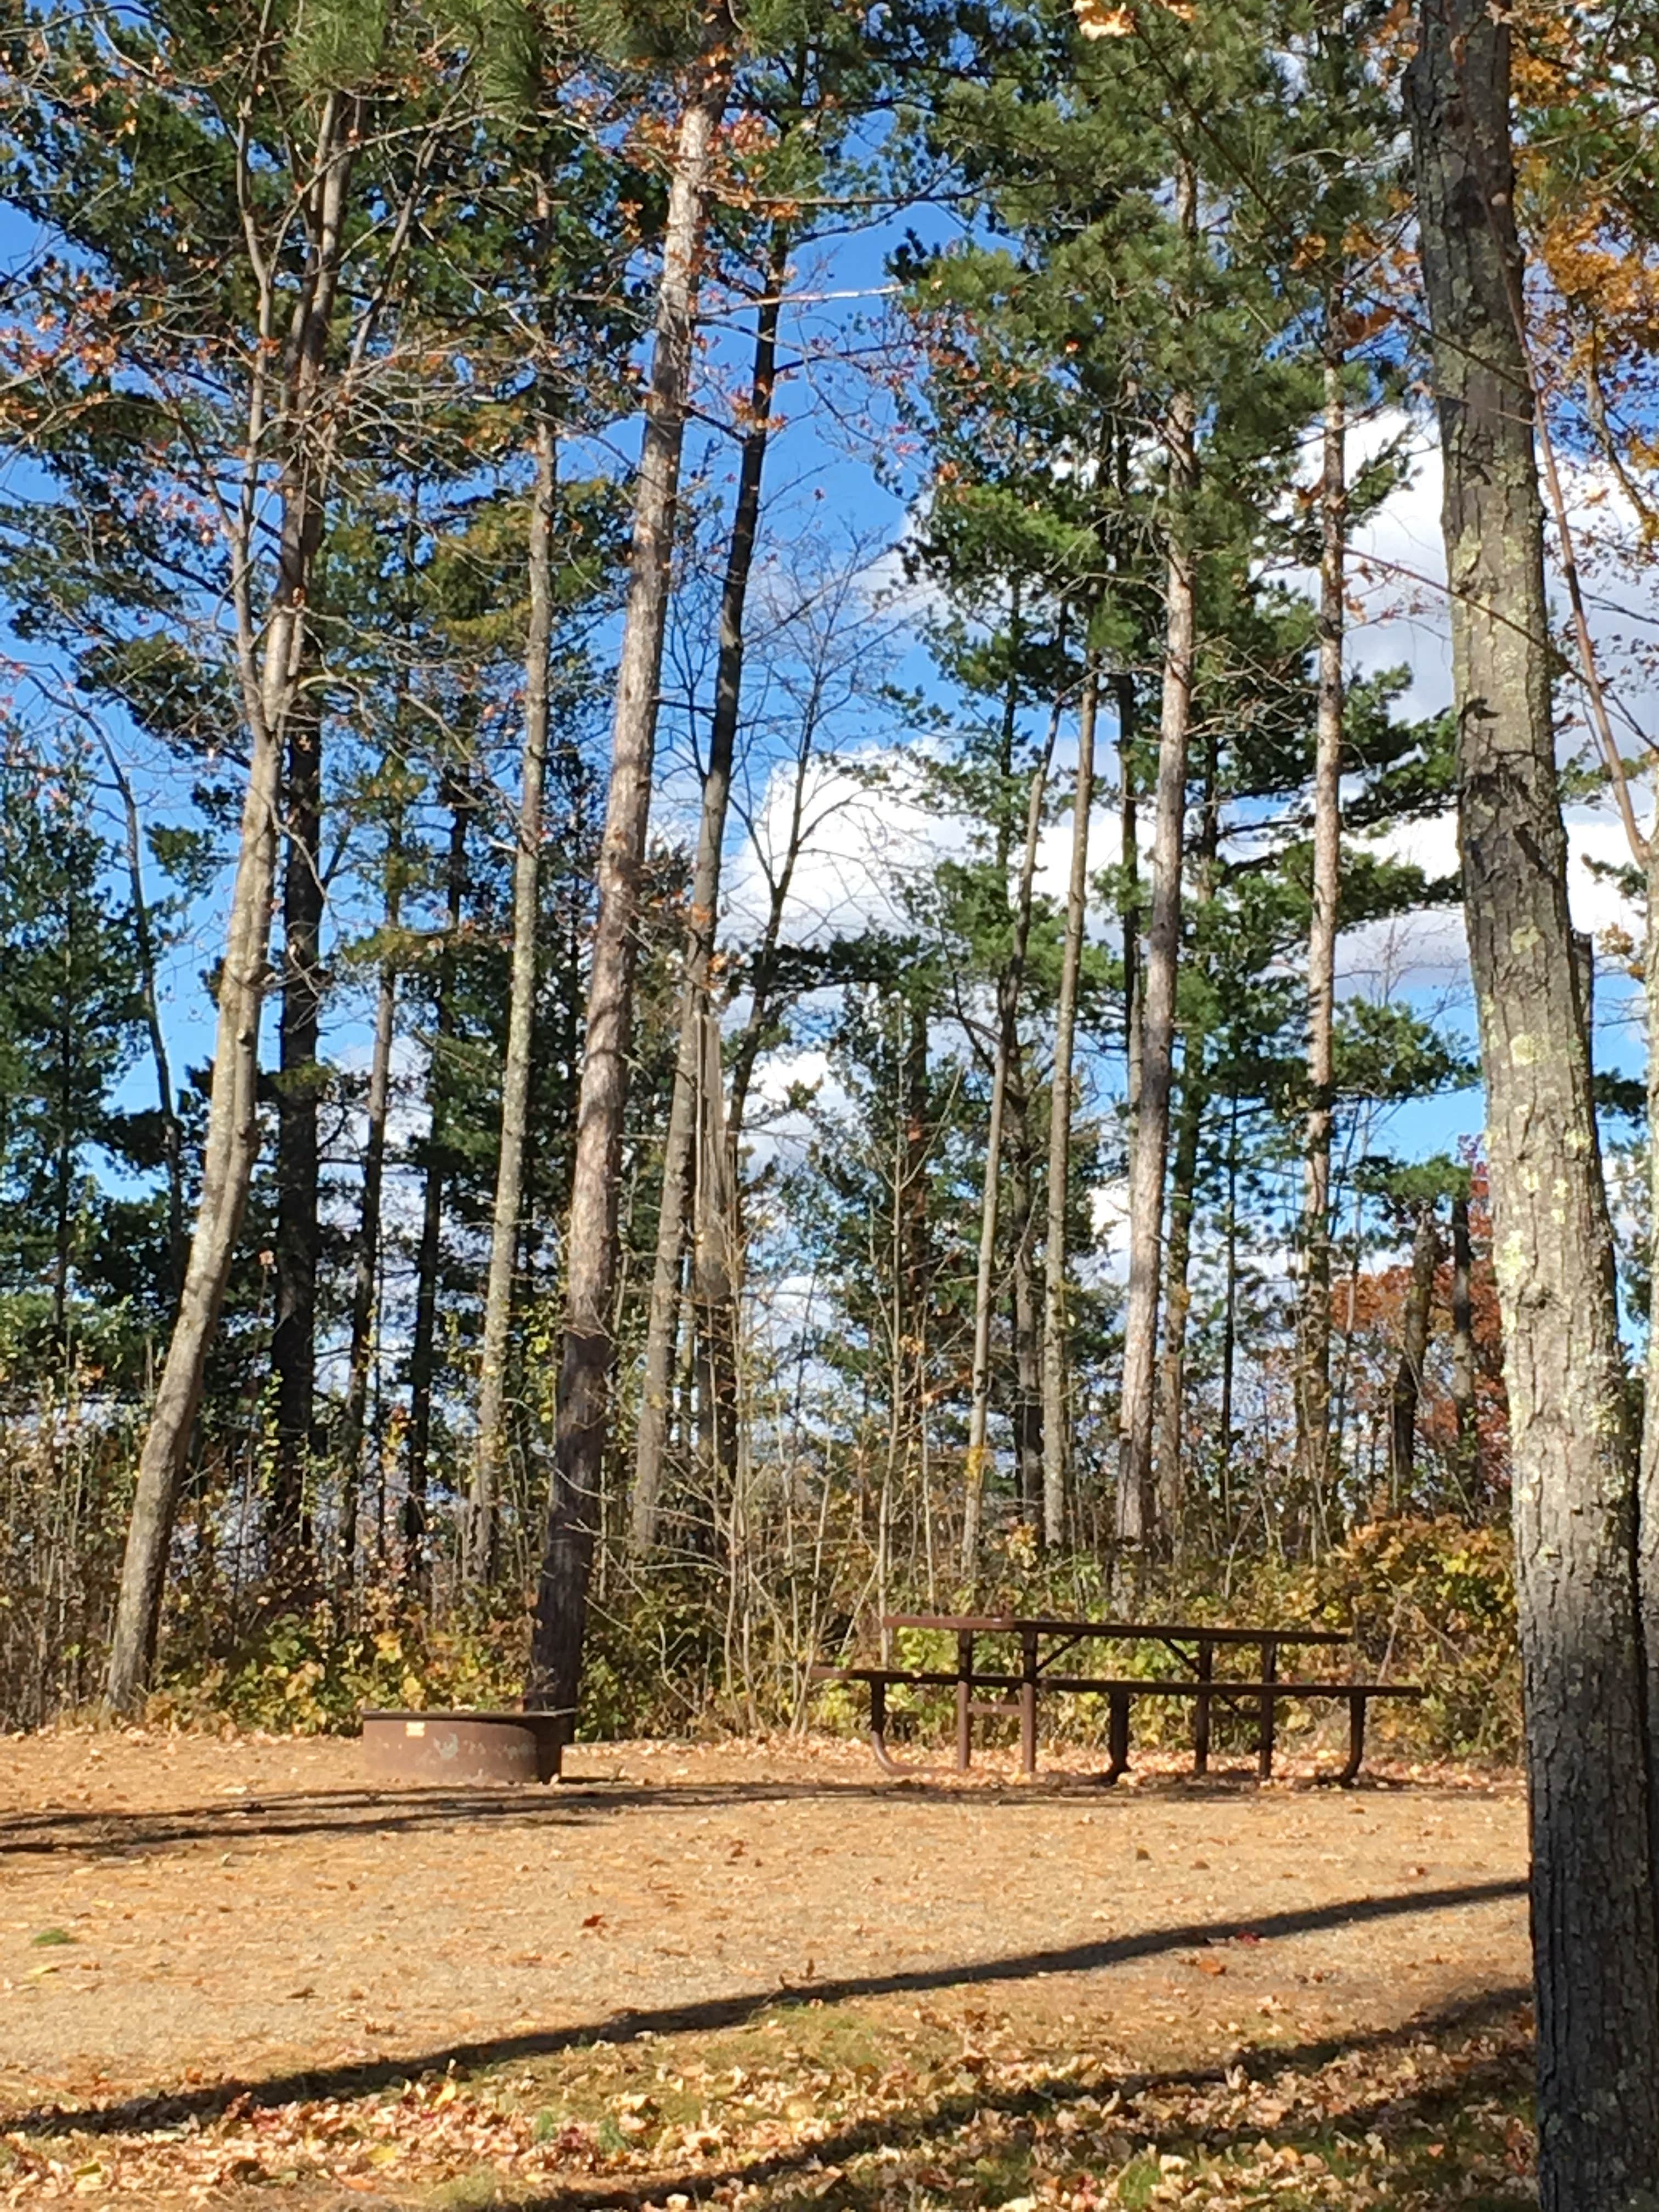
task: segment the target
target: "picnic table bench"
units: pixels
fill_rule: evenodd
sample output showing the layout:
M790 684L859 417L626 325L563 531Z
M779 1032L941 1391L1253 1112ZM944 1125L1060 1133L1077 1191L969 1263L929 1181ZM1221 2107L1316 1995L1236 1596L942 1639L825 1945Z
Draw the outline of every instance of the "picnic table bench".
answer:
M883 1614L883 1630L920 1629L955 1633L957 1660L953 1668L817 1665L811 1671L814 1680L864 1684L870 1693L870 1742L879 1765L895 1773L923 1771L893 1757L886 1741L889 1689L905 1686L953 1687L956 1694L956 1770L965 1772L971 1762L975 1717L1018 1715L1023 1774L1037 1771L1037 1699L1041 1690L1103 1695L1109 1710L1109 1764L1097 1778L1114 1784L1129 1765L1131 1705L1137 1698L1188 1698L1193 1701L1194 1772L1207 1772L1214 1705L1254 1706L1257 1716L1257 1764L1261 1779L1272 1776L1277 1703L1286 1698L1346 1702L1349 1713L1349 1755L1336 1780L1352 1782L1363 1763L1368 1706L1376 1698L1419 1698L1425 1693L1419 1686L1356 1680L1300 1680L1280 1674L1280 1653L1289 1649L1349 1647L1351 1632L1283 1626L1253 1627L993 1615ZM1057 1662L1089 1641L1163 1647L1185 1671L1173 1677L1097 1675L1054 1672ZM1018 1641L1018 1668L975 1664L975 1645L981 1638ZM1259 1655L1259 1673L1244 1678L1216 1673L1216 1653L1248 1649ZM975 1694L990 1691L1012 1693L992 1698Z

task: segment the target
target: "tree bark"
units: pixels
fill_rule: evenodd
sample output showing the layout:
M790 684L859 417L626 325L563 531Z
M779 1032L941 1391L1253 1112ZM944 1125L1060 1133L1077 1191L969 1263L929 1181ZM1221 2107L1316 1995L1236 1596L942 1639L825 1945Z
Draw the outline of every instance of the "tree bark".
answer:
M1471 1507L1477 1498L1480 1483L1475 1345L1474 1337L1472 1285L1473 1255L1468 1198L1460 1195L1452 1200L1451 1356L1450 1391L1455 1416L1457 1472Z
M552 550L557 486L555 438L551 421L538 406L533 434L534 468L526 555L529 605L525 663L525 726L514 868L508 1027L502 1073L500 1142L482 1333L476 1456L465 1534L462 1577L470 1588L482 1588L494 1579L498 1498L506 1449L506 1376L526 1156L535 1018L544 797L550 726L549 659L553 632Z
M657 307L651 384L635 494L630 578L619 668L606 818L598 870L599 908L593 944L566 1258L566 1322L558 1385L554 1473L526 1695L527 1704L574 1711L579 1692L598 1499L607 1434L618 1238L617 1194L628 1076L641 877L646 856L653 754L680 464L690 387L699 264L716 135L730 89L732 27L724 4L706 20L704 49L678 130Z
M1036 1291L1032 1246L1035 1227L1035 1200L1030 1111L1022 1069L1017 1071L1012 1102L1011 1188L1013 1212L1010 1273L1012 1338L1014 1369L1013 1438L1017 1486L1022 1520L1042 1538L1043 1482L1042 1380L1040 1302Z
M340 1539L342 1581L349 1588L354 1580L370 1379L375 1346L383 1185L397 1005L397 963L392 946L401 921L401 822L395 817L387 836L384 926L388 945L380 965L368 1085L365 1105L366 1123L358 1235L354 1261L349 1350L339 1452L343 1497Z
M416 1296L409 1363L410 1399L404 1511L404 1582L415 1588L423 1584L427 1571L428 1495L435 1363L436 1326L447 1132L448 1042L454 1030L454 972L468 882L469 794L461 774L452 769L444 770L441 787L451 813L445 873L445 908L434 989L433 1022L427 1077L428 1129L422 1194L422 1227L416 1257Z
M655 1547L665 1455L680 1289L692 1185L693 1139L702 1024L714 951L720 875L742 689L744 608L759 526L762 486L775 383L777 334L792 233L781 223L774 228L757 325L747 428L742 445L738 489L721 599L715 690L686 941L679 1042L665 1146L663 1175L630 1508L630 1545L641 1557Z
M308 1547L307 1492L314 1447L316 1314L320 1235L319 1204L319 1048L321 1011L320 945L323 905L320 851L322 817L322 717L315 691L301 690L287 715L283 832L286 845L283 890L283 942L276 1109L276 1310L270 1354L276 1385L276 1453L270 1487L270 1536L276 1554L291 1559ZM315 682L314 657L308 655L306 674Z
M1170 399L1166 426L1170 473L1165 639L1153 854L1154 872L1141 1027L1141 1072L1129 1188L1130 1246L1120 1423L1117 1534L1121 1543L1137 1547L1151 1540L1155 1519L1153 1447L1160 1273L1182 921L1182 875L1194 640L1194 579L1188 507L1196 477L1194 403L1190 392L1178 392ZM1196 222L1196 183L1185 166L1177 177L1176 221L1184 237L1191 235Z
M1066 1298L1066 1237L1077 997L1086 925L1089 837L1098 704L1098 673L1091 659L1086 674L1079 717L1078 760L1074 783L1073 836L1051 1086L1047 1175L1042 1348L1042 1537L1048 1548L1057 1549L1064 1541L1066 1480L1071 1457L1071 1425L1066 1390L1069 1324Z
M1185 1500L1186 1341L1191 1307L1190 1268L1193 1220L1203 1118L1209 1094L1206 1069L1206 1038L1197 1029L1187 1039L1182 1069L1181 1097L1169 1199L1169 1230L1166 1247L1164 1337L1160 1366L1156 1465L1159 1536L1172 1549L1179 1543Z
M1205 1007L1194 1005L1183 1043L1180 1110L1170 1182L1156 1472L1160 1534L1172 1549L1179 1541L1185 1501L1185 1433L1186 1340L1191 1304L1189 1280L1193 1220L1204 1115L1209 1100ZM1218 733L1212 724L1206 753L1200 833L1195 859L1194 908L1200 941L1195 969L1206 990L1211 969L1210 953L1202 941L1202 915L1213 898L1219 841Z
M1044 794L1058 725L1058 707L1049 726L1046 746L1031 775L1011 948L998 984L998 1025L994 1056L975 1284L969 1430L964 1473L964 1504L960 1568L963 1582L971 1582L976 1570L984 1480L988 1455L988 1425L991 1389L991 1335L1004 1130L1010 1089L1019 1051L1018 1009L1025 966Z
M1309 1498L1322 1498L1327 1486L1330 1450L1330 1178L1334 1119L1335 979L1341 849L1340 786L1344 730L1345 574L1346 533L1346 411L1334 300L1327 302L1322 470L1320 498L1322 544L1316 742L1313 795L1314 838L1309 948L1308 1086L1302 1237L1303 1260L1296 1392L1298 1472Z
M1440 1237L1433 1205L1426 1201L1419 1205L1413 1239L1411 1273L1403 1304L1400 1352L1391 1396L1389 1455L1389 1495L1392 1510L1399 1510L1407 1504L1415 1465L1417 1419L1429 1340L1434 1281L1441 1257Z
M1533 1846L1533 1918L1539 2060L1539 2180L1541 2212L1630 2212L1656 2203L1659 2173L1659 1956L1644 1642L1635 1579L1638 1534L1610 1235L1591 1097L1584 1012L1572 948L1550 696L1550 640L1531 392L1516 312L1522 270L1513 215L1509 22L1481 0L1424 0L1408 93L1444 467L1443 514L1453 640L1462 860L1470 953L1486 1078L1494 1258L1504 1332Z
M105 1697L112 1711L130 1712L140 1703L153 1656L176 1504L246 1205L258 1140L258 1041L268 961L283 727L303 650L306 604L326 498L313 431L338 281L344 205L355 142L349 103L330 95L319 121L305 275L290 324L281 449L277 567L260 651L249 611L259 440L265 431L262 353L250 397L247 471L234 555L239 662L251 756L218 1000L216 1050L198 1204L177 1314L142 1451L112 1634ZM261 270L260 342L273 340L274 292Z
M1120 926L1122 949L1125 1072L1125 1111L1128 1151L1133 1158L1139 1107L1143 1065L1142 993L1140 933L1142 919L1138 849L1138 801L1131 745L1134 722L1133 677L1124 672L1115 679L1120 783L1120 842L1121 861Z

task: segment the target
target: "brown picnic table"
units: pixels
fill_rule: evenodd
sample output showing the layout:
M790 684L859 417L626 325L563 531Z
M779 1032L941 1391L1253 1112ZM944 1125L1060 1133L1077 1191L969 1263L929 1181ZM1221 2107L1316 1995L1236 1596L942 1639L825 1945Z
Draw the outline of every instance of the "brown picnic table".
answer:
M1420 1698L1419 1686L1347 1680L1299 1680L1281 1673L1280 1654L1290 1649L1351 1647L1352 1632L1283 1626L1240 1626L979 1614L889 1613L880 1617L883 1630L914 1628L954 1633L957 1659L953 1669L819 1665L811 1669L814 1680L862 1683L869 1688L871 1745L879 1765L895 1773L922 1771L894 1758L886 1741L889 1689L906 1686L952 1687L956 1695L956 1770L965 1772L971 1762L975 1717L1018 1715L1023 1774L1037 1771L1038 1698L1042 1691L1103 1695L1109 1709L1109 1764L1097 1778L1115 1784L1129 1764L1131 1708L1137 1697L1188 1698L1193 1701L1194 1772L1207 1772L1214 1705L1254 1706L1257 1717L1257 1771L1263 1780L1272 1776L1277 1703L1284 1699L1346 1700L1350 1719L1348 1757L1336 1780L1351 1782L1362 1765L1368 1707L1376 1698ZM1093 1675L1057 1671L1058 1663L1091 1641L1162 1647L1184 1670L1175 1676ZM976 1664L976 1646L988 1638L1018 1642L1018 1668ZM1216 1671L1217 1655L1250 1650L1260 1657L1257 1674L1245 1678Z

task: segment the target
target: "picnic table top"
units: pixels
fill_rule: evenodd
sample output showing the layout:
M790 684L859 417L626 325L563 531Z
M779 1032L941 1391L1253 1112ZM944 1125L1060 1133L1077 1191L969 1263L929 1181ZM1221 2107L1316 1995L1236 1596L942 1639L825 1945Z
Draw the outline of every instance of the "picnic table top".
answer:
M1260 1644L1268 1642L1289 1644L1339 1646L1352 1643L1352 1632L1264 1626L1258 1627L1221 1626L1206 1624L1135 1623L1038 1616L896 1613L881 1615L884 1628L920 1628L979 1634L1034 1633L1109 1640L1182 1638L1231 1644Z

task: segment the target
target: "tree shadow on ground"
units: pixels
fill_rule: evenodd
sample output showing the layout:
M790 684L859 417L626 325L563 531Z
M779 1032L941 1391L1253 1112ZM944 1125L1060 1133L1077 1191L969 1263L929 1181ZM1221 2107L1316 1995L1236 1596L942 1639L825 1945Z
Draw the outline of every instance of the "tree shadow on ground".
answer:
M21 2136L126 2131L139 2126L169 2126L215 2115L240 2099L255 2106L273 2106L306 2099L362 2097L419 2075L453 2069L464 2074L550 2056L586 2044L738 2027L790 2000L830 2006L866 1998L996 1986L1052 1975L1083 1973L1236 1937L1242 1924L1236 1919L1189 1922L1064 1948L814 1982L794 1989L774 1987L647 2011L622 2011L586 2024L458 2043L433 2050L289 2072L259 2080L228 2080L175 2094L141 2096L76 2110L46 2106L0 2118L0 2129ZM1272 1940L1523 1896L1528 1887L1523 1880L1497 1880L1358 1899L1265 1915L1246 1923L1252 1937Z
M1216 2203L1205 2185L1248 2186L1254 2172L1279 2212L1335 2203L1327 2187L1365 2177L1364 2204L1513 2206L1531 2151L1525 2120L1533 2081L1527 1989L1506 1986L1390 2029L1244 2053L1233 2067L1121 2074L1050 2072L1012 2091L956 2094L745 2160L607 2180L597 2178L500 2198L517 2212L644 2212L647 2207L735 2196L763 2212L831 2203L842 2212L956 2199L971 2205L1029 2202L1034 2183L1063 2181L1073 2206L1185 2202ZM1436 2045L1445 2078L1425 2082L1410 2053ZM1301 2077L1283 2114L1258 2093ZM1167 2192L1171 2174L1182 2176L1178 2195Z
M557 1827L644 1810L690 1811L773 1803L908 1800L1000 1804L1060 1797L1130 1805L1135 1801L1103 1790L1097 1777L1057 1772L1033 1782L927 1780L919 1776L848 1780L638 1784L579 1780L545 1789L421 1786L401 1791L370 1788L253 1792L245 1800L130 1813L107 1808L57 1807L0 1815L0 1857L58 1856L69 1850L104 1856L137 1856L189 1843L228 1844L245 1837L395 1834L482 1826ZM1197 1802L1257 1794L1257 1775L1242 1771L1236 1775L1139 1777L1139 1793L1174 1794ZM1336 1777L1294 1780L1291 1786L1324 1790Z

